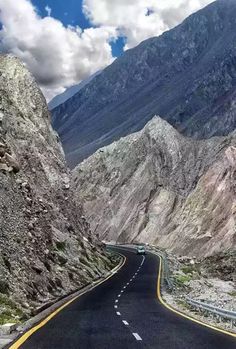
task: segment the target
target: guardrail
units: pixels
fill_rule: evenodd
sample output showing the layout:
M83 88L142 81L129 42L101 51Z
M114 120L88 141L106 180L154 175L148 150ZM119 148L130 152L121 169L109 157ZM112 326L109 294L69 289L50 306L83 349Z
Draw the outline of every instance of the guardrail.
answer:
M162 278L163 278L165 283L169 290L170 291L172 291L174 287L173 282L170 276L170 271L168 263L167 254L165 251L160 251L159 249L152 245L149 245L149 246L152 251L154 250L156 254L162 258L163 263L162 274Z
M194 300L188 297L185 297L186 302L191 306L200 310L201 311L205 311L211 313L211 315L215 316L219 318L223 318L228 320L232 323L231 324L232 329L235 324L236 326L236 312L227 310L220 308L214 306L203 302ZM170 291L174 290L174 285L172 280L170 276L170 270L168 264L168 260L166 251L162 251L155 246L153 245L148 245L146 247L156 254L161 258L162 258L163 263L162 274L162 279L165 283L169 290Z
M204 312L205 311L209 313L213 316L215 316L219 318L223 318L231 322L232 329L235 324L236 326L236 312L223 309L210 304L208 304L204 302L194 300L188 297L185 297L187 303L191 306L198 309L199 310ZM148 246L152 248L150 249L153 251L161 257L163 262L162 278L163 278L169 290L172 291L174 287L173 281L172 280L170 276L170 268L169 270L167 255L165 251L161 251L157 248L154 246Z
M186 302L193 307L200 309L200 310L209 312L213 315L217 316L217 317L226 319L231 321L231 324L232 328L235 322L236 324L236 312L223 309L203 302L194 300L190 298L186 297Z

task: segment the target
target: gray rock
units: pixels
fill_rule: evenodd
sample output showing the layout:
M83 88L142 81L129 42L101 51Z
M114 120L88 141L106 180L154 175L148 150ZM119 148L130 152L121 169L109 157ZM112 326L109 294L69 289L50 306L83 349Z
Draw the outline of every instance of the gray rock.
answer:
M67 187L66 194L69 199L65 205L64 194L64 183L70 184L70 173L66 166L62 149L57 137L50 124L50 117L45 100L35 81L24 65L17 59L12 56L0 55L0 101L3 117L0 132L0 141L7 151L1 159L0 166L0 225L1 229L0 240L0 281L7 283L7 287L1 289L5 292L6 303L1 299L0 311L2 306L7 307L14 320L20 314L28 315L46 301L52 301L62 294L68 293L79 288L100 274L95 270L93 276L82 271L80 267L80 258L82 255L89 267L94 268L94 264L99 264L102 272L108 270L113 264L98 244L95 239L85 246L81 246L82 236L89 234L86 226L81 218L84 214L80 203L75 202L72 190ZM57 268L62 262L57 259L55 243L58 239L67 242L63 249L63 254L67 267L75 266L75 278L70 279L67 268L62 268L61 273L57 275ZM67 227L68 221L73 226L73 230L68 231ZM89 252L93 253L93 259L88 260L87 256Z
M100 239L108 241L129 242L138 242L155 244L183 255L204 256L235 247L235 179L234 175L236 164L236 139L234 134L227 137L216 137L203 141L199 141L183 137L171 126L161 118L155 117L141 131L128 136L98 151L79 165L73 171L73 180L72 187L78 200L82 200L83 205L93 234L99 233Z

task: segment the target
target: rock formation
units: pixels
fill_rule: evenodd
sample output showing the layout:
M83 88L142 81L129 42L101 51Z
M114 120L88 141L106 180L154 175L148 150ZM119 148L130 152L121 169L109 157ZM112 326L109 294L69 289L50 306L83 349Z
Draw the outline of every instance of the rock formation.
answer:
M75 203L70 186L70 175L65 164L64 157L59 139L50 124L50 118L45 100L31 75L20 61L14 57L0 55L0 62L0 323L6 321L15 314L30 313L43 304L56 299L88 283L108 270L112 264L103 251L92 239L89 233L89 227L84 217L80 203Z
M235 191L236 141L235 134L224 137L214 137L208 140L199 141L183 137L171 126L165 120L155 116L145 127L142 131L125 137L106 147L102 148L75 168L73 172L73 187L78 200L82 200L86 215L91 225L92 232L98 233L102 239L110 241L152 243L171 250L177 253L199 256L210 255L215 252L223 251L236 246L235 223Z

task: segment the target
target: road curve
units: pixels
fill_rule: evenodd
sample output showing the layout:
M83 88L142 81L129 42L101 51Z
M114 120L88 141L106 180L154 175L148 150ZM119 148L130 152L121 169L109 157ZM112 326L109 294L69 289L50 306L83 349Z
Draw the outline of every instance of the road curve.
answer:
M77 299L66 307L42 327L28 338L21 346L12 345L8 348L37 349L118 349L133 348L178 349L236 349L236 339L188 320L172 312L164 307L157 298L157 278L159 267L159 259L154 255L148 253L145 257L136 255L134 251L129 251L125 249L118 249L128 259L120 271L111 278L91 291Z

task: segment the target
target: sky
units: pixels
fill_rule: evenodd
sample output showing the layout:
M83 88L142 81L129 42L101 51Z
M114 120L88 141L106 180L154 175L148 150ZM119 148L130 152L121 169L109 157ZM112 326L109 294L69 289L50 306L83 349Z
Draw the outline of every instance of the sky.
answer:
M180 23L187 16L212 2L214 0L0 0L0 52L11 53L23 60L34 75L48 101L56 95L62 92L67 88L78 83L95 72L102 69L111 63L126 50L135 46L145 39L156 36Z

